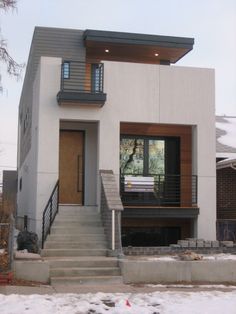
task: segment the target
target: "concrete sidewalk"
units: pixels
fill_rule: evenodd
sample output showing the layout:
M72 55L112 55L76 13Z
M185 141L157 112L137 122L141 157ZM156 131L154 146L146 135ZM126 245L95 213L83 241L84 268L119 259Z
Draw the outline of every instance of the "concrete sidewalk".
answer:
M68 293L82 294L89 293L95 293L99 292L110 293L149 293L157 291L186 291L190 292L209 291L221 291L228 292L236 290L236 286L228 285L189 285L187 284L185 285L138 285L118 284L111 285L60 285L52 286L48 285L30 286L0 286L0 294L8 295L13 294L27 295L38 294L42 295L43 294Z

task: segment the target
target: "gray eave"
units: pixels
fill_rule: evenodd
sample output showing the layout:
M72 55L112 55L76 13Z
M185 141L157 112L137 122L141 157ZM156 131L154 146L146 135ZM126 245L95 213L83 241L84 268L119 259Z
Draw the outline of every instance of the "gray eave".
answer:
M164 36L156 35L152 35L132 33L114 32L109 31L89 30L84 31L84 41L93 41L110 43L119 44L144 45L157 46L164 47L177 48L181 48L188 49L189 51L193 49L194 40L193 38L181 37Z

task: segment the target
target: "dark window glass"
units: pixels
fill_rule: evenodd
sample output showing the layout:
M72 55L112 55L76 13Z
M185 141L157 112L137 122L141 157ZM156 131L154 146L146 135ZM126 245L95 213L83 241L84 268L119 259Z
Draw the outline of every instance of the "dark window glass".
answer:
M22 178L20 178L19 183L19 189L21 192L22 188Z
M70 77L70 63L68 62L64 62L63 67L63 78L65 79L69 79Z
M93 92L101 92L102 90L102 64L92 64L92 88Z

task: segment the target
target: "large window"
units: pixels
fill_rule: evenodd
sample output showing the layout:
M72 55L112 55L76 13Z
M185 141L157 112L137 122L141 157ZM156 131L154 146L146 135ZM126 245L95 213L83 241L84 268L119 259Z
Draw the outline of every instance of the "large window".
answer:
M122 136L120 144L120 170L122 174L148 175L163 174L179 174L179 138L167 137L166 138L133 136Z
M144 141L143 139L135 138L123 138L121 139L120 152L120 163L121 173L126 174L138 174L142 175L144 170Z
M136 136L122 135L120 142L120 164L122 200L127 204L142 203L165 204L179 204L180 196L180 139L177 137L164 137Z

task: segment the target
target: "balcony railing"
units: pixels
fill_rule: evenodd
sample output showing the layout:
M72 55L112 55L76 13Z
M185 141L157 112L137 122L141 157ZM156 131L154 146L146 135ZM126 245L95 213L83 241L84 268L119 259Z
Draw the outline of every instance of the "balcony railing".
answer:
M156 174L145 176L130 174L121 175L120 182L120 186L121 198L124 206L132 205L136 206L143 205L158 206L162 206L191 207L196 206L197 202L197 176L165 175L161 174L156 176Z
M66 102L73 102L98 103L103 105L106 99L106 94L103 93L103 78L104 68L102 63L88 63L76 61L64 61L61 66L61 87L57 97L59 103Z

